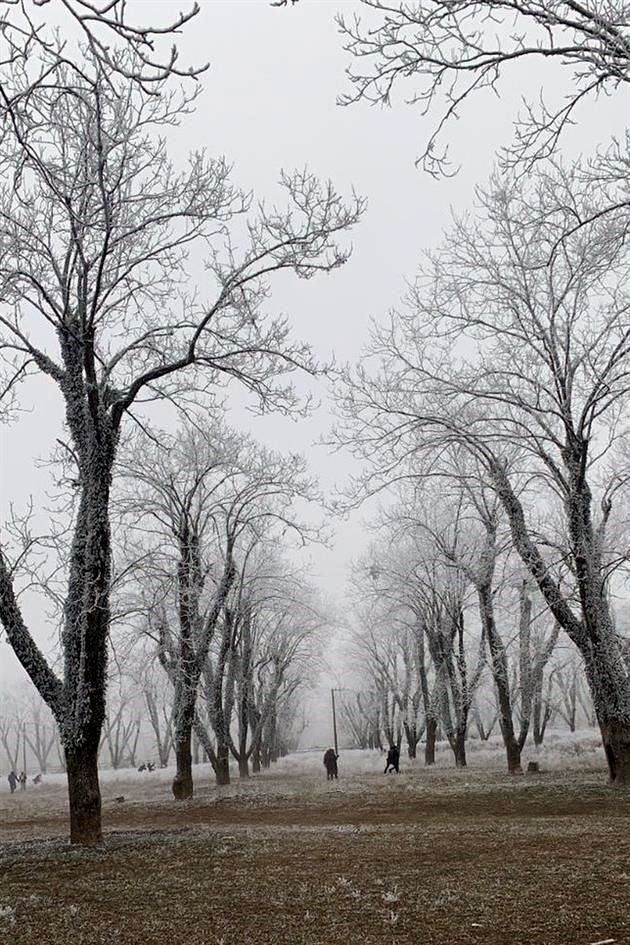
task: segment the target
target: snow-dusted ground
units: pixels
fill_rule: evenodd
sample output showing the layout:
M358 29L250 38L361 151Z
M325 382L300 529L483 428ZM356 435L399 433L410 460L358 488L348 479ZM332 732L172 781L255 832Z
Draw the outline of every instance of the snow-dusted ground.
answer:
M523 768L530 761L538 761L542 771L605 769L605 761L598 732L592 728L574 733L563 731L551 731L547 733L544 745L539 749L528 743L523 753ZM134 769L101 769L100 776L105 796L111 796L125 785L134 786L134 795L143 784L154 794L161 784L166 789L174 775L174 766L162 769L157 768L152 772L139 772ZM254 778L250 783L280 776L287 782L294 776L303 783L305 779L325 780L322 748L296 753L281 759L259 778ZM382 775L386 758L380 751L340 749L339 768L340 778L364 775ZM505 767L505 754L500 736L494 736L486 742L471 738L466 745L469 768L490 768L500 770ZM53 788L65 788L65 773L50 773L45 776L41 785L34 786L29 776L28 793ZM401 760L401 773L420 773L424 769L422 743L418 748L418 758L412 761L406 757L403 744ZM436 769L453 769L453 755L447 743L442 741L438 745ZM210 764L201 764L194 767L195 784L213 783L214 779ZM253 790L246 782L240 789L237 769L233 766L231 771L233 783L225 793L230 794ZM0 781L0 793L9 793L6 774Z

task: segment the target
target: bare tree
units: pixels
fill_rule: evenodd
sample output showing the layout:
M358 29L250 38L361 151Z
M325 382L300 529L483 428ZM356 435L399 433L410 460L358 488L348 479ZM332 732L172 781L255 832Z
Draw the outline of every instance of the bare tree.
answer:
M122 75L137 69L137 60L121 54L121 72L108 74L93 55L89 61L96 77L93 81L70 67L56 69L55 82L31 89L22 62L11 65L13 85L24 90L18 116L7 128L0 147L0 167L7 180L0 207L0 286L5 306L0 325L10 378L40 372L52 382L64 404L68 463L74 467L76 506L63 621L64 679L57 677L28 632L18 601L14 564L7 549L0 555L0 616L16 655L57 718L67 758L72 842L99 843L101 838L97 753L103 719L110 607L111 543L109 511L112 473L124 420L132 410L141 423L141 400L209 395L222 380L236 379L267 407L292 410L297 402L292 386L276 381L280 375L300 368L315 370L308 348L289 340L287 322L262 317L271 274L289 270L304 278L341 266L349 254L337 246L336 236L360 217L361 201L346 207L329 184L322 185L306 172L281 177L288 208L261 208L245 221L236 248L231 241L230 222L246 210L249 200L230 184L227 162L194 155L187 170L178 174L170 164L160 128L174 123L191 102L153 84L154 95ZM203 303L185 295L186 259L195 247L209 247L207 296L212 300Z
M58 740L58 729L50 710L36 693L29 700L23 731L23 736L42 774L47 773L51 753Z
M299 574L264 542L257 551L257 559L239 579L241 587L239 627L232 638L228 675L233 681L233 692L236 733L228 738L230 751L238 763L240 777L249 777L249 760L261 758L264 753L264 735L268 730L271 717L276 719L275 729L279 745L284 740L277 727L283 722L291 728L297 717L291 721L282 714L288 703L296 707L298 694L313 674L317 665L317 643L324 620L315 603L313 591Z
M153 651L144 655L136 679L136 684L142 695L147 716L154 737L158 760L161 767L167 767L173 746L173 723L174 709L171 686L165 686L164 672L159 665L157 654Z
M116 769L125 766L135 767L137 750L141 727L141 712L134 683L119 672L113 686L111 679L109 688L101 741L101 750L107 747L111 768Z
M617 464L613 454L623 436L624 399L628 393L629 328L627 323L629 255L612 218L601 218L565 237L573 220L591 217L598 193L581 182L578 174L554 167L526 180L497 179L481 200L479 221L458 221L443 248L430 259L408 301L407 309L376 335L373 350L381 367L370 374L365 368L348 380L346 402L348 426L338 432L373 464L361 484L362 491L372 491L392 476L393 457L433 457L455 443L479 462L507 517L514 545L553 616L582 653L613 783L630 780L630 678L610 606L609 579L626 559L626 549L613 539L609 524L616 501L619 509L626 480L625 466ZM561 239L561 247L550 263L550 250Z
M19 771L21 766L20 755L24 730L23 710L18 701L5 696L0 704L0 739L9 768L15 771Z
M214 749L202 742L214 765L219 783L229 782L230 725L234 698L234 678L228 674L231 653L248 617L245 592L248 561L262 541L268 542L277 523L285 531L294 529L306 538L290 508L296 495L308 496L311 486L299 457L284 458L255 446L252 441L211 420L182 430L176 438L160 437L161 442L142 456L132 452L124 467L129 478L128 516L136 516L135 530L142 537L157 594L148 616L157 634L160 659L174 687L174 744L177 768L172 790L178 800L193 795L191 742L200 680L203 673L217 743Z
M396 88L402 85L408 102L425 114L437 110L438 117L419 160L433 176L452 172L447 146L442 145L443 133L473 96L500 92L502 78L524 61L561 64L572 80L567 93L557 94L557 71L550 69L545 91L537 106L528 102L516 126L516 139L510 157L527 161L552 154L564 129L577 120L580 105L587 99L625 86L630 80L630 47L628 43L630 16L626 3L616 0L604 4L563 0L541 3L534 0L378 0L361 0L365 17L339 15L338 23L354 61L348 71L352 89L341 98L345 105L361 100L389 105Z

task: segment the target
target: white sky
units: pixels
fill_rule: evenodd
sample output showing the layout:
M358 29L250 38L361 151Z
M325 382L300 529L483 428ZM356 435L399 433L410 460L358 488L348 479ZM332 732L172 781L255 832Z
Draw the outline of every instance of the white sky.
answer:
M474 185L488 179L496 149L510 140L512 120L521 95L535 93L541 77L540 64L516 69L502 86L502 100L489 96L471 103L450 133L454 156L463 166L457 178L436 182L413 165L433 124L400 103L390 110L365 106L338 108L335 96L345 88L344 70L348 61L334 23L335 11L361 10L357 0L302 0L292 7L274 9L264 0L201 0L201 11L180 42L181 62L211 62L197 112L176 135L176 158L191 148L205 147L212 154L225 154L234 164L234 180L263 197L270 192L281 168L308 167L320 176L332 178L339 189L348 193L352 185L369 200L368 213L352 238L355 250L352 259L341 272L305 283L284 281L274 296L273 306L290 314L296 335L310 341L324 359L334 353L338 361L359 359L371 318L380 319L405 291L405 279L412 279L423 249L438 241L452 209L462 210L470 204ZM36 459L45 459L57 433L60 411L48 385L39 384L26 391L25 403L30 409L14 427L1 429L0 493L4 518L10 502L23 509L30 495L41 508L50 471L36 467ZM332 423L322 387L323 408L310 420L291 425L277 418L253 418L241 412L229 419L272 447L304 450L326 489L343 481L350 467L348 460L313 445ZM334 595L342 602L346 568L368 541L358 515L352 523L340 524L333 550L313 550L313 576L327 596ZM573 150L588 147L614 124L626 124L627 105L616 99L599 102L573 136ZM144 20L166 20L166 8L175 11L188 4L163 0L135 0ZM23 674L7 644L0 642L0 682L19 679ZM50 635L40 610L29 608L28 617L36 637L44 646Z

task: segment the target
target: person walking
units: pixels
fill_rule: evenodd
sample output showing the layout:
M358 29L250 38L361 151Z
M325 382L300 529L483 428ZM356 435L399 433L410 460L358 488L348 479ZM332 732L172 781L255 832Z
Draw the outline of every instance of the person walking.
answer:
M389 749L387 757L386 767L384 773L387 774L391 770L399 774L399 769L400 753L399 749L396 745L392 745Z

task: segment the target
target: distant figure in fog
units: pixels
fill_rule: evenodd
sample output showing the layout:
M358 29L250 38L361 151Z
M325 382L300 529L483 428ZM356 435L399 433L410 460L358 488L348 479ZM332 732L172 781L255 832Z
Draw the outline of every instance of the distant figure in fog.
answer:
M330 748L325 752L323 762L326 768L327 774L327 780L338 779L338 768L337 761L339 756L335 752L333 748Z
M25 790L26 789L27 777L26 772L22 771L19 776L18 780L20 784L21 790Z
M390 746L387 757L386 767L384 773L387 774L391 770L399 773L400 752L398 747L394 745L395 746Z
M18 781L17 775L14 770L11 770L7 778L9 784L10 790L12 794L15 792Z
M38 774L34 776L32 780L34 785L38 785L43 782L42 781L42 775L43 774L39 773Z

